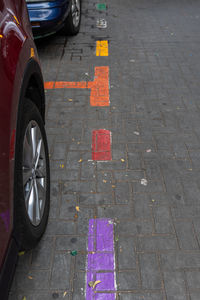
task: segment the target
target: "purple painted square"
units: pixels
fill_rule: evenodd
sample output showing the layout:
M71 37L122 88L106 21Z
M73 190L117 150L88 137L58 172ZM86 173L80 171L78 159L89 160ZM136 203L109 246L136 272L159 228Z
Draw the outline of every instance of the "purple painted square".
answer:
M99 293L101 294L96 294L95 296L95 300L115 300L116 298L114 292L113 294Z
M114 270L114 254L112 253L97 253L93 254L88 254L88 270L92 271L93 270Z
M113 225L112 223L110 224L108 219L101 219L97 221L96 239L96 247L97 251L112 251L114 250L113 239Z
M111 291L115 291L114 280L115 282L114 273L115 272L112 272L108 273L97 273L96 276L96 280L100 280L102 282L100 283L96 286L96 290L99 291L107 291L105 290Z

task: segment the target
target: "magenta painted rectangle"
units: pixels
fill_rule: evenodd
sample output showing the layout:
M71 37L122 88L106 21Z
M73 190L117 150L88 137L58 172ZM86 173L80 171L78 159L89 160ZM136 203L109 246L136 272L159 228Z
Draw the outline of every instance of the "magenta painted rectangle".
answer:
M115 300L115 268L114 245L114 240L113 221L109 219L89 219L88 242L88 248L87 267L86 300L92 300L96 299L99 300L103 299L108 300ZM87 284L91 281L95 281L100 280L101 281L94 290ZM97 293L102 292L104 293Z

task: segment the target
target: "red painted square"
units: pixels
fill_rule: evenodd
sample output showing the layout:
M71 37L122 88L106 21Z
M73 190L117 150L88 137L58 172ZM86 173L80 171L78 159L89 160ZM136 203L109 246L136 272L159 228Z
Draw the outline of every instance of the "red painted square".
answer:
M92 160L105 161L110 160L112 159L111 150L111 134L109 130L101 129L99 130L94 130L92 136Z

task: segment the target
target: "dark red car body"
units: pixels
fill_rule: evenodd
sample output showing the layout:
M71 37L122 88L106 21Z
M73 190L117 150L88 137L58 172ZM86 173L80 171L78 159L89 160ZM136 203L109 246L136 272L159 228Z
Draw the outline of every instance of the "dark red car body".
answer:
M14 229L13 222L14 206L13 202L14 194L14 178L15 156L15 145L16 141L17 121L20 117L22 102L26 99L26 95L32 93L32 98L44 118L44 98L43 81L38 60L37 53L34 43L27 11L26 5L23 0L0 0L0 299L6 299L7 295L7 288L10 284L11 277L14 271L14 267L17 259L17 254L19 247L17 236Z

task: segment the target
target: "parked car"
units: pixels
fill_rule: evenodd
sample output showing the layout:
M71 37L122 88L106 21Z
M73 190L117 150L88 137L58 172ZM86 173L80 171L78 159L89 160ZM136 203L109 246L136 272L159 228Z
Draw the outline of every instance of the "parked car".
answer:
M9 286L10 286L18 255L20 249L26 250L35 246L42 236L46 226L49 212L50 190L49 160L47 143L44 125L45 111L45 100L43 82L40 66L33 38L26 5L25 0L0 0L0 90L1 94L0 99L0 213L0 300L7 299Z
M81 19L81 0L53 0L55 1L50 0L46 1L47 0L26 0L33 32L34 37L37 38L47 36L56 32L62 29L65 34L71 35L75 35L79 32Z

